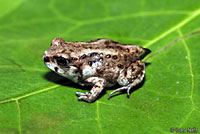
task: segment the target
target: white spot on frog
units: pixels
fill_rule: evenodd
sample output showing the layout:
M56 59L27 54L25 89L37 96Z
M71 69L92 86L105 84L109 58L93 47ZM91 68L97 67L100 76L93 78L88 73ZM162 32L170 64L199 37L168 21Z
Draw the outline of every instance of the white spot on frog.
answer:
M177 81L176 84L179 84L179 81Z
M96 68L95 68L88 66L84 66L84 69L83 67L82 72L83 76L87 77L95 74L96 72Z

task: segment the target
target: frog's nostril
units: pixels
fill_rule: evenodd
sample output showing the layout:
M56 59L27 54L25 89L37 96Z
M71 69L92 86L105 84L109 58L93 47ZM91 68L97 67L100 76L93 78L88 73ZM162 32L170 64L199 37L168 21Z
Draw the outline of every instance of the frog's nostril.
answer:
M50 62L49 57L44 57L43 61L44 59L44 62L49 62L49 60Z

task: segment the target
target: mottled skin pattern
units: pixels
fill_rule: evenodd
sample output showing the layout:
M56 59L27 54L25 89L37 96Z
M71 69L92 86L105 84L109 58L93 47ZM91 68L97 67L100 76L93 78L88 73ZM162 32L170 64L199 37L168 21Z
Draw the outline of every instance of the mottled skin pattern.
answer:
M140 60L150 52L150 50L136 45L126 44L121 44L117 42L111 40L105 39L101 39L93 40L89 42L71 42L65 41L61 38L55 38L52 42L50 48L44 53L43 58L45 64L49 68L59 74L70 79L76 83L83 85L92 85L93 87L90 91L85 93L77 92L75 93L79 96L78 99L84 101L91 102L95 101L100 94L103 89L107 86L111 86L117 83L123 87L116 90L109 94L108 99L113 93L127 90L128 96L131 88L139 83L143 80L145 73L145 64Z

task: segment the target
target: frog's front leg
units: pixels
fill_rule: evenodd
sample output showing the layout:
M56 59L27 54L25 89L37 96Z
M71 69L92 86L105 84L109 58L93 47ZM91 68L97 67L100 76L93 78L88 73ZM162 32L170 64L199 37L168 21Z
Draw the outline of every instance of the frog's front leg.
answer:
M124 86L115 90L109 94L108 99L112 96L111 95L117 92L121 92L122 91L127 90L127 94L128 96L130 95L130 91L132 87L136 86L138 84L143 80L145 73L145 63L142 62L138 60L136 62L131 64L127 69L122 72L118 78L117 82L120 83L118 84Z
M96 100L96 99L100 94L102 90L103 90L106 85L106 80L102 78L96 77L91 77L87 79L86 78L86 82L88 82L90 84L94 85L88 94L88 92L84 93L86 94L80 92L76 92L76 95L80 96L78 98L78 100L83 101L90 102L90 103Z

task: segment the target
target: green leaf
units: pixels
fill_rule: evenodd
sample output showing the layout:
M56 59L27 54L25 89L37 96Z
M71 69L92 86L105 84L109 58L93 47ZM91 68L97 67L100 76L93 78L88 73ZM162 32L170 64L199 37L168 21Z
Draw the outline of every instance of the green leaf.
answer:
M199 58L200 54L200 35L197 34L182 40L169 47L164 49L169 44L177 38L195 31L200 30L200 0L174 0L162 1L136 0L132 1L128 0L121 1L105 0L76 0L72 1L54 0L34 0L28 1L24 0L6 1L1 0L0 3L0 98L0 134L51 134L82 133L154 133L170 133L170 128L180 128L184 129L191 128L195 128L200 129L200 68L199 70L200 62ZM78 86L48 70L43 63L42 58L44 51L50 47L50 41L56 37L61 37L70 41L87 41L98 38L106 38L118 41L124 43L137 44L152 50L151 55L162 50L164 50L148 60L149 65L146 68L146 74L144 84L132 93L129 99L126 94L120 94L115 96L108 100L107 95L117 87L109 89L95 102L91 104L83 102L77 101L76 91L85 92L91 90L86 87Z

